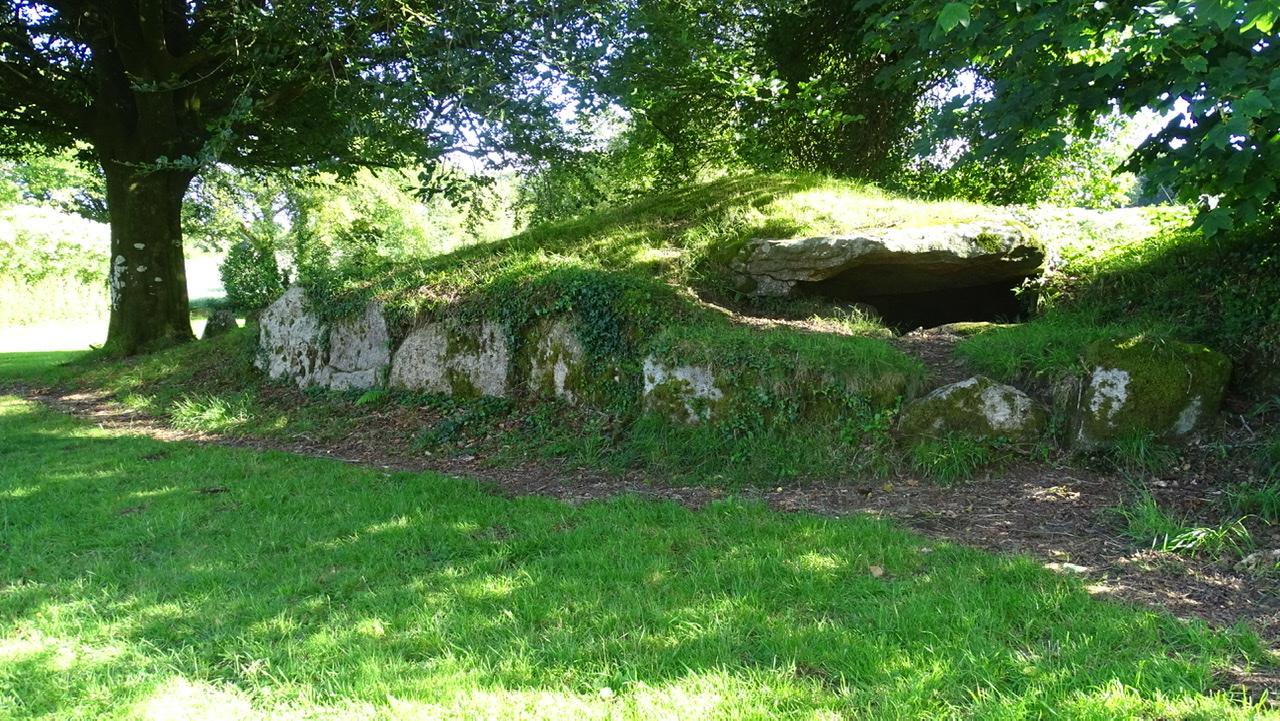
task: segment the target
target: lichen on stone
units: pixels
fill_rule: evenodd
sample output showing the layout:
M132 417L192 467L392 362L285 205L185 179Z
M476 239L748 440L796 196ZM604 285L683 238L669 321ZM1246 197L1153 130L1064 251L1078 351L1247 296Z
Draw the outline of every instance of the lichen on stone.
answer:
M1095 343L1087 348L1082 359L1086 372L1072 410L1072 444L1087 448L1107 445L1117 439L1147 432L1165 440L1184 440L1195 433L1219 409L1230 374L1230 362L1225 356L1204 346L1137 336L1128 339Z
M937 389L909 404L903 411L898 428L908 437L939 437L950 434L993 440L1002 439L1017 442L1032 442L1042 436L1047 427L1048 414L1032 399L1017 388L1001 384L982 376L976 376Z

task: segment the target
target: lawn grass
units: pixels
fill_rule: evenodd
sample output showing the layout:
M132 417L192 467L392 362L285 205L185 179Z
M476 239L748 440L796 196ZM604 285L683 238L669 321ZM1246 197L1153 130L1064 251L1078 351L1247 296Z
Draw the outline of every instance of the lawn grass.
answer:
M698 511L629 497L574 506L542 498L496 498L471 482L429 474L390 473L317 459L119 435L5 397L0 405L0 713L8 718L867 718L1244 718L1262 715L1214 688L1214 669L1266 658L1254 638L1092 599L1078 580L1044 571L1035 563L927 541L876 519L783 515L730 499Z

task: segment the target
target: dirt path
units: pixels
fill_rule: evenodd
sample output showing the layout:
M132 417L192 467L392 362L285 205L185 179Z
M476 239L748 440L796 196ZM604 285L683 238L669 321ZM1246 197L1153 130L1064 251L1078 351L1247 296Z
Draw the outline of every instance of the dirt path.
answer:
M1280 593L1275 580L1237 572L1230 564L1135 549L1119 535L1113 509L1130 490L1125 482L1113 476L1060 466L1021 462L964 486L947 489L905 477L890 483L871 483L842 478L823 485L735 491L735 496L761 500L776 510L809 512L832 517L868 513L893 520L929 536L1004 554L1028 553L1055 571L1082 575L1092 594L1171 612L1183 618L1199 618L1221 628L1244 621L1272 647L1280 645ZM730 494L723 489L668 485L637 472L616 476L540 463L495 469L471 457L450 458L427 456L406 443L388 442L399 436L396 427L414 425L402 409L376 413L356 424L346 437L331 443L265 441L261 439L184 432L96 395L59 393L18 388L9 390L58 411L81 417L105 428L143 434L160 439L284 451L395 470L435 471L473 478L508 496L543 495L575 504L627 494L672 501L695 509ZM1210 491L1199 483L1174 480L1169 501L1183 504ZM1258 538L1261 548L1280 547L1280 537ZM1270 678L1264 685L1280 689L1280 678Z

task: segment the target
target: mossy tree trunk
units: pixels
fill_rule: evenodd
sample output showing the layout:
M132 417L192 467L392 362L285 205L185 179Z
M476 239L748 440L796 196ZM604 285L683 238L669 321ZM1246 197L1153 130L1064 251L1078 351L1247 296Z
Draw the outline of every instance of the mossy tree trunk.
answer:
M106 349L115 354L128 355L194 339L189 317L189 304L181 228L182 201L192 177L188 171L144 169L119 160L104 159L111 235L110 316Z

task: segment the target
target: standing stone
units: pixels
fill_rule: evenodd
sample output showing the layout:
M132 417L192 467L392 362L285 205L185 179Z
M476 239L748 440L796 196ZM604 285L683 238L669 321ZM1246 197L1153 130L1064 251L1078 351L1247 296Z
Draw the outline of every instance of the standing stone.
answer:
M316 313L310 309L303 288L295 287L290 289L263 312L259 320L259 356L256 363L270 378L291 380L302 388L317 386L339 390L371 388L379 384L390 360L389 336L381 305L371 301L360 316L339 321L327 329Z
M357 389L367 389L379 385L391 361L390 337L381 305L370 301L361 315L336 322L330 329L328 347L329 387L336 390Z
M584 397L588 358L571 322L565 319L537 323L527 339L528 351L528 374L527 383L530 393L539 396L560 398L571 404L576 404Z
M666 364L654 356L648 356L643 363L644 403L647 410L659 413L679 422L696 423L711 420L725 398L724 392L717 384L717 380L711 369L703 366Z
M1219 411L1230 375L1230 361L1226 356L1203 346L1172 341L1159 341L1139 337L1119 342L1100 342L1087 347L1083 357L1086 372L1078 384L1072 416L1072 445L1084 448L1106 446L1118 439L1148 433L1165 440L1180 441L1188 439Z
M509 394L510 355L507 340L502 326L496 322L462 323L451 321L434 321L420 326L408 336L394 355L390 375L390 384L395 387L450 395L455 397L504 396Z
M301 287L292 287L264 311L259 320L259 338L260 352L256 363L270 378L291 380L302 388L318 385L327 386L329 378L323 342L323 328L318 316L309 310L305 293Z
M204 328L202 338L206 340L212 339L226 334L239 327L234 313L227 309L220 309L213 312L208 319Z

